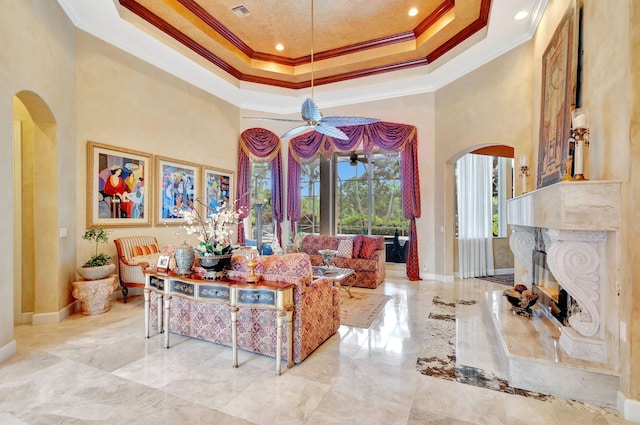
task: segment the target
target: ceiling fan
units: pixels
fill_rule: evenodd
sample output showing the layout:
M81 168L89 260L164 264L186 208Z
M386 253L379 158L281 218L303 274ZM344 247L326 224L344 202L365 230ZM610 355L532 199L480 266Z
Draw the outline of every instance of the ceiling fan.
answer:
M368 164L368 159L365 157L359 158L358 154L355 151L351 153L349 157L351 166L357 166L357 163L360 162L364 164Z
M311 61L311 98L307 98L303 103L301 109L301 120L271 118L251 117L244 117L248 119L256 119L299 123L300 125L286 132L279 137L282 139L287 138L310 129L337 139L348 140L348 136L337 126L347 126L368 124L381 121L380 119L374 118L340 116L324 117L313 100L314 86L314 0L311 0L311 53L310 57Z

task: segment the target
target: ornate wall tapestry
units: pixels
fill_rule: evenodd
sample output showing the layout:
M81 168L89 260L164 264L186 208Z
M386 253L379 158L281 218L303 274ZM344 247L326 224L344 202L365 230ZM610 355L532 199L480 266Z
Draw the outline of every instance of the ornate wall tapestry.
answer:
M542 93L540 135L538 159L537 189L561 181L569 156L569 141L571 122L571 107L574 103L576 83L576 47L577 41L574 30L575 12L575 2L571 3L549 43L542 57Z

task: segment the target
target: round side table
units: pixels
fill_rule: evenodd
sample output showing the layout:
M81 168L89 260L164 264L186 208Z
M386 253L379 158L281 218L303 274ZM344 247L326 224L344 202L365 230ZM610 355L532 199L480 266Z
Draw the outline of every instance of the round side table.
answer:
M103 313L110 310L110 303L111 295L118 286L118 279L116 274L112 274L106 278L95 280L81 280L72 282L73 290L71 295L82 303L82 313L86 315L94 315Z

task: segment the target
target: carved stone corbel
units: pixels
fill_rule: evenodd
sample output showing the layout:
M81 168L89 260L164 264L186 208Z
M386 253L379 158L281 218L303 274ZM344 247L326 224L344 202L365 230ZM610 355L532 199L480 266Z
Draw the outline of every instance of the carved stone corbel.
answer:
M514 225L512 228L512 233L509 240L509 246L514 255L526 268L526 272L522 279L524 284L529 288L531 288L533 281L532 270L533 272L532 259L532 254L535 248L535 233L534 228Z
M576 357L605 362L606 358L604 319L604 299L603 295L604 271L602 255L607 232L544 229L545 234L547 257L547 262L551 271L558 282L580 306L581 311L576 313L569 317L570 328L563 327L560 344L572 357Z

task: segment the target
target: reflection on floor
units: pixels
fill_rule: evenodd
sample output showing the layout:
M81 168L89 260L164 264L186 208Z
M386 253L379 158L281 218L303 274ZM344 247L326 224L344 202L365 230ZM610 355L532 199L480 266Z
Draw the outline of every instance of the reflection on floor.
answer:
M240 351L240 368L232 369L230 348L172 334L170 350L161 349L162 338L143 339L143 312L141 296L132 297L128 305L116 300L108 313L91 317L76 315L56 325L19 326L14 329L19 353L0 365L0 424L7 424L307 424L598 424L626 424L613 412L598 407L561 401L551 402L465 384L466 380L495 382L492 376L473 376L478 371L497 371L495 351L483 321L479 303L461 303L456 300L479 301L487 290L500 289L500 285L476 279L444 283L429 281L412 282L393 274L376 290L354 289L393 297L368 329L343 327L305 361L276 377L273 372L273 359ZM454 358L453 380L426 376L415 369L418 357L433 363ZM443 337L445 331L456 336L452 339Z
M557 399L552 396L535 392L520 389L509 386L507 379L496 376L494 371L465 365L457 362L456 353L456 305L468 306L477 304L478 300L468 300L444 301L438 296L433 296L433 310L426 321L426 328L424 344L422 350L418 353L417 368L420 373L427 376L442 378L474 386L537 399L539 400L582 405L582 403L568 400ZM466 325L460 324L461 328Z

